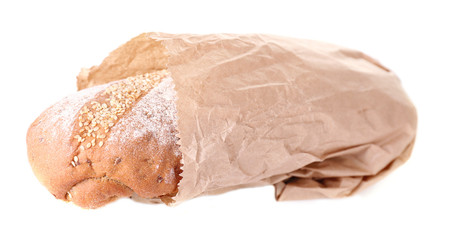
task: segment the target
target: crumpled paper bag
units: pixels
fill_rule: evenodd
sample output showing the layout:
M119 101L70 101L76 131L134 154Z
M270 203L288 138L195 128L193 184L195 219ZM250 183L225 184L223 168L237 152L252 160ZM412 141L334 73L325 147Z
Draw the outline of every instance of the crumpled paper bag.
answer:
M290 200L348 196L372 184L406 161L410 156L415 140L417 120L415 108L404 91L398 78L394 73L373 59L360 52L327 43L269 35L211 34L207 35L152 33L145 33L134 38L114 51L98 66L82 70L78 78L78 88L82 89L154 70L168 68L174 80L177 99L178 128L182 155L183 171L178 193L171 202L178 203L200 195L219 193L238 188L274 184L276 200Z

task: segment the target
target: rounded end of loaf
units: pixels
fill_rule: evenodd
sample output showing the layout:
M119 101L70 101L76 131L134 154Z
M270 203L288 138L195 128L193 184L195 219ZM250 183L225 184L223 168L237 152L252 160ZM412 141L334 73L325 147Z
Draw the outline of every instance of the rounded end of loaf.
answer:
M92 114L97 114L94 102L99 102L102 109L110 109L109 96L106 91L116 89L116 84L124 84L121 89L127 89L129 82L136 81L135 77L110 84L97 86L80 91L63 99L46 110L32 123L27 134L27 145L30 164L39 181L58 199L71 202L83 208L98 208L119 198L134 196L145 199L167 198L176 194L179 180L181 154L178 149L174 119L175 112L171 79L163 79L156 85L148 89L141 85L143 91L118 115L104 128L94 123L94 126L82 124L80 118L84 121L89 114L86 109L93 109ZM144 84L145 74L140 79Z

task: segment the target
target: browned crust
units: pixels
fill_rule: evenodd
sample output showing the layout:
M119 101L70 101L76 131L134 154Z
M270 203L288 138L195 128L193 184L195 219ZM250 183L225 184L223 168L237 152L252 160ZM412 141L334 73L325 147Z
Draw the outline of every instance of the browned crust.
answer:
M56 198L72 202L84 208L96 208L104 205L120 197L128 197L134 195L147 199L162 198L176 194L179 180L181 155L176 154L178 146L175 142L165 145L159 143L152 132L138 138L132 137L125 143L116 138L111 141L104 142L103 146L92 147L80 152L78 149L79 143L73 136L79 129L77 116L74 117L72 135L65 135L64 129L51 129L55 126L49 122L50 109L46 109L31 125L27 134L27 141L29 161L35 174L39 180ZM86 99L86 105L101 97L100 91L91 98ZM128 117L131 112L127 110L124 116ZM120 132L124 132L128 129L119 129ZM118 120L123 122L123 116Z

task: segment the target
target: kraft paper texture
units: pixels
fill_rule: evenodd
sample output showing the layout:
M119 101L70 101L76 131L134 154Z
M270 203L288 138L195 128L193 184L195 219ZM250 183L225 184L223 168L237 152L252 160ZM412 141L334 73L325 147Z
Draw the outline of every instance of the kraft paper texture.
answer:
M146 33L138 36L114 51L98 66L82 70L78 78L78 88L81 89L168 67L174 81L177 99L178 128L182 155L183 171L178 193L169 203L177 203L205 194L215 194L238 188L274 184L275 196L278 201L328 197L332 198L348 196L372 184L403 163L410 157L416 134L417 117L415 108L404 91L398 78L394 73L373 59L358 51L322 42L268 35L211 34L207 35L152 33Z

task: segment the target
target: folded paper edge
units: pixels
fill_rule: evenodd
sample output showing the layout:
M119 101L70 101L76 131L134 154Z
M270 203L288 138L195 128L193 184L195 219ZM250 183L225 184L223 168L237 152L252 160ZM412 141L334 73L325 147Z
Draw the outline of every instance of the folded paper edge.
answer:
M181 184L183 180L184 176L184 157L182 154L182 158L180 160L180 175L179 173L180 180L177 185L177 192L174 196L166 198L161 198L162 202L169 206L175 206L182 202L183 201L178 201L178 197L177 197L180 192L182 186ZM165 52L164 53L167 57L166 70L167 68L173 83L174 81L173 72L171 71L169 67L170 61L170 51L167 44L165 44L165 40L163 39L156 38L150 35L148 37L154 40L159 42L163 48ZM177 107L176 133L175 137L177 137L177 144L181 153L183 152L181 148L182 148L182 144L180 131L178 122L180 121L180 114L178 113L178 109ZM176 90L177 85L173 84L174 88L173 90L175 93L175 98L174 100L176 106L179 98L177 88Z
M273 184L275 188L275 197L276 201L286 201L307 200L323 198L340 198L349 197L361 192L384 178L406 162L411 156L415 142L416 137L414 135L412 140L406 147L401 154L390 162L383 168L374 175L360 176L348 176L344 178L360 177L359 183L349 187L342 187L330 188L320 186L308 187L306 185L300 186L294 186L303 193L307 192L307 197L302 196L298 198L292 198L284 194L288 184L283 180ZM314 181L313 179L309 179L310 181ZM329 191L324 191L325 188Z

